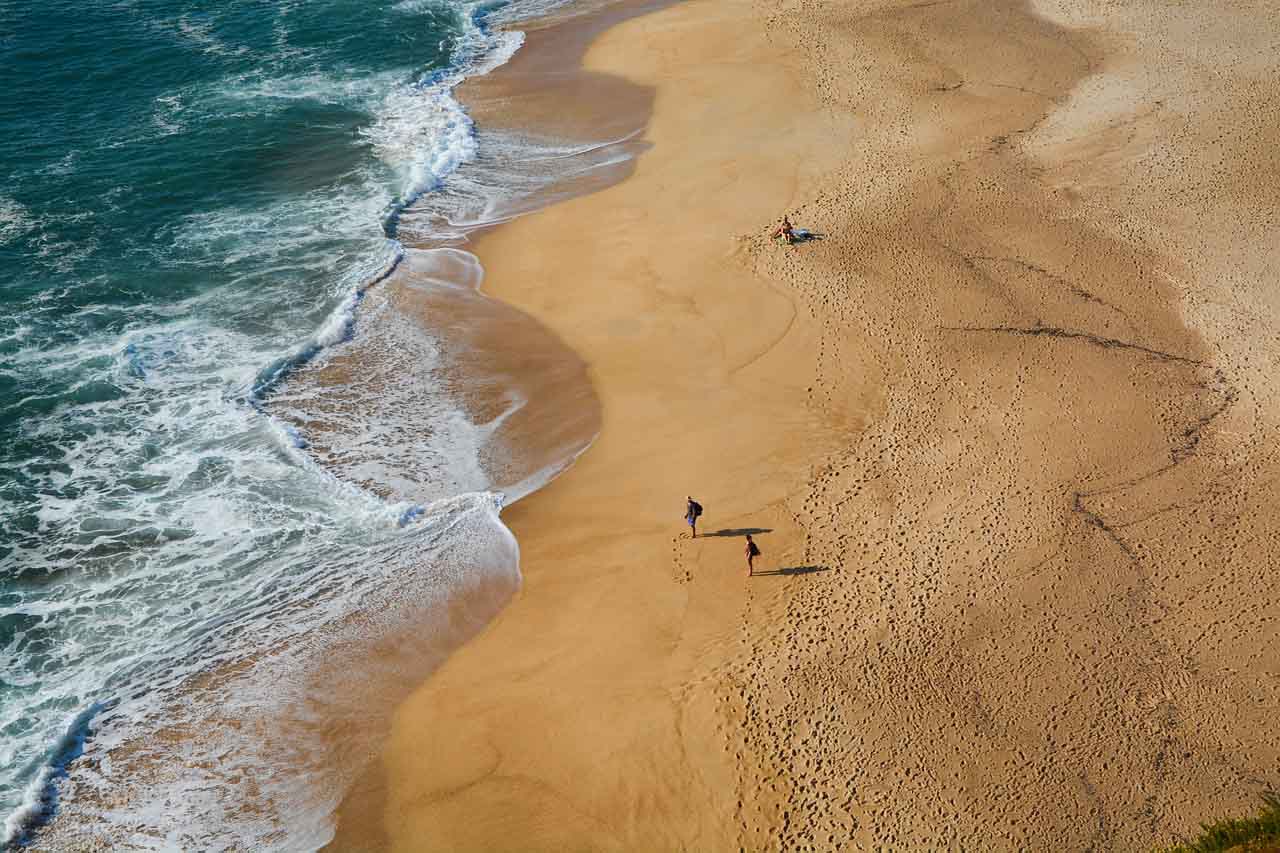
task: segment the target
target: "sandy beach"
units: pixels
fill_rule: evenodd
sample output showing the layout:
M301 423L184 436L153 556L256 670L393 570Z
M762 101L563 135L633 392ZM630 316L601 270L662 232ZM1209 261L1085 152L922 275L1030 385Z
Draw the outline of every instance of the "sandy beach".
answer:
M600 86L566 96L563 112L531 107L529 121L586 122L615 96L630 115L646 114L645 149L623 181L500 226L471 246L485 265L484 292L539 321L583 360L602 407L599 438L565 475L503 513L520 543L524 588L508 607L401 705L379 766L343 810L334 849L454 850L1151 849L1218 815L1247 813L1280 778L1280 625L1277 356L1279 17L1274 3L1235 3L1217 9L1087 0L939 3L692 0L594 31L582 65ZM767 238L781 213L818 238L789 248ZM681 520L687 494L707 507L696 541ZM747 578L743 533L753 532L764 553Z

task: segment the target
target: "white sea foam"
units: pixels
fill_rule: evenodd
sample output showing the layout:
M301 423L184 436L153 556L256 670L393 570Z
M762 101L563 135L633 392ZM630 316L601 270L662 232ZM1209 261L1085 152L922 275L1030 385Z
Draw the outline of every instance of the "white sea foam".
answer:
M580 192L594 180L603 185L614 179L617 170L632 162L642 145L638 131L600 142L575 144L506 131L480 135L477 156L464 168L452 174L439 190L421 198L408 209L400 220L400 234L409 242L443 238L463 243L470 232L504 222L555 201L559 196L556 186L573 187L563 192Z
M336 389L310 380L273 389L269 397L269 411L300 427L300 435L325 468L347 482L366 483L390 500L421 504L454 494L480 491L497 486L482 460L502 419L476 422L458 398L459 388L450 387L452 359L418 321L406 317L383 298L375 306L363 306L351 343L359 352L359 380ZM430 280L420 272L426 262L446 277L441 286L469 288L479 282L479 263L468 253L439 248L430 252L410 251L396 275L424 286ZM320 352L306 370L323 371L329 362L329 353ZM350 330L337 315L330 324L330 338ZM521 401L512 395L507 408L516 408ZM478 371L468 379L477 383L484 379ZM332 357L343 358L341 349Z
M428 87L426 91L405 85L386 95L375 123L360 132L369 140L382 159L402 176L401 199L411 200L421 193L435 188L439 181L476 154L471 120L446 87Z
M324 347L332 346L346 339L355 320L354 312L359 300L358 293L352 292L336 308L314 338L315 343L319 346Z
M155 100L156 107L151 119L162 135L173 135L183 132L186 128L186 124L180 119L184 108L181 95L177 94L158 96Z
M469 76L489 73L507 62L523 43L523 32L501 31L490 35L472 22L459 40L460 62L454 70L419 83L398 85L386 93L376 112L377 119L361 132L370 142L386 164L402 177L401 204L409 204L424 193L438 188L444 178L475 157L477 149L472 120L453 96L453 89Z
M55 176L67 175L73 173L80 158L81 152L77 150L72 150L56 161L36 171L36 174Z
M40 767L24 790L21 803L6 817L3 828L3 842L7 844L21 838L37 821L47 806L46 801L49 787L55 775L55 769L47 764Z
M230 45L215 35L212 22L205 20L198 20L189 15L184 15L176 20L176 30L183 37L196 45L205 53L218 56L243 55L250 52L247 47Z
M153 672L143 663L139 673L173 682L174 690L163 703L125 700L104 714L93 752L71 777L64 806L67 837L80 840L71 827L94 826L97 838L128 838L131 849L315 849L331 838L329 818L345 790L373 753L376 735L400 698L457 644L490 618L518 586L518 548L498 517L499 501L489 494L461 495L423 508L423 520L406 528L378 525L387 531L385 541L354 547L334 541L335 557L307 566L286 596L274 589L285 577L259 578L233 606L236 619L200 650L201 670L194 666L182 685L168 672ZM255 633L268 630L275 641L265 649ZM158 728L162 737L140 739L134 734ZM370 563L359 572L350 571L352 558ZM346 733L337 742L322 733L336 730ZM220 651L211 661L207 655L210 644Z
M37 222L26 207L11 198L0 196L0 245L16 239L39 227Z
M380 73L344 75L338 72L301 74L288 76L264 76L260 72L231 79L219 85L213 95L224 100L242 102L255 108L268 110L289 102L303 100L326 104L336 104L373 108L387 91L403 81L403 73L399 71L388 71Z

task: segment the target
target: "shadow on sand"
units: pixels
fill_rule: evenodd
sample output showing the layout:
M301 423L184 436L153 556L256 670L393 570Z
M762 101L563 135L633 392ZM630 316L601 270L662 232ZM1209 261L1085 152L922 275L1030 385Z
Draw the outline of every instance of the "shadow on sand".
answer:
M771 528L762 528L750 527L748 528L722 529L717 531L704 533L700 534L699 538L708 537L739 537L747 535L756 535L773 532Z
M788 567L767 571L755 571L752 575L753 577L782 575L787 576L802 575L820 572L831 571L830 567L813 565L805 566Z

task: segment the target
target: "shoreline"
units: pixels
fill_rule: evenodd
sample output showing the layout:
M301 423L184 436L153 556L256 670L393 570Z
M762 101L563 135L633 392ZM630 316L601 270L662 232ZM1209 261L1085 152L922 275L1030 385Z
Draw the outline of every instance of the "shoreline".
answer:
M493 442L493 452L518 455L527 469L530 457L554 462L535 471L536 483L522 482L509 507L532 496L570 469L599 433L600 407L581 359L542 324L487 291L484 262L474 255L477 238L506 228L521 217L572 198L592 193L625 179L645 145L640 141L651 106L651 93L620 78L586 72L579 62L588 45L603 29L669 4L670 0L646 0L579 9L571 8L518 25L526 40L510 60L489 73L466 79L455 92L482 134L500 143L509 134L531 134L535 150L560 148L569 173L551 172L551 181L537 191L519 198L511 211L479 226L467 226L462 241L405 240L405 255L394 272L369 289L364 313L386 305L397 315L419 321L432 336L440 335L450 355L447 379L477 424L500 417L507 440ZM344 795L337 811L337 831L325 850L362 850L388 846L380 818L387 792L375 760ZM440 286L415 268L434 265L428 254L453 251L470 253L474 270L470 275L443 275ZM347 374L362 371L362 354L355 350L343 354L318 378L319 384L343 388ZM431 209L411 205L400 214L403 230L415 234L418 217L427 216L426 234L431 235ZM584 435L592 439L567 456L555 447L572 445ZM512 412L503 413L514 390L525 401ZM565 98L578 99L579 109L567 112L557 106ZM487 464L490 476L501 476L502 464ZM475 364L474 352L484 355L483 366ZM477 376L483 379L481 392L475 390ZM565 407L576 414L566 419Z
M1213 113L1211 103L1141 76L1128 100L1108 100L1104 83L1148 57L1184 73L1176 13L1144 6L1146 18L1063 0L1052 19L1021 3L714 5L696 0L618 24L592 41L584 67L654 89L647 151L622 183L554 205L482 235L474 248L487 269L485 292L542 322L585 360L604 408L595 446L554 483L510 508L506 521L521 543L525 589L400 708L382 759L386 799L370 810L391 849L533 849L825 849L938 846L1128 848L1167 843L1215 814L1249 811L1260 786L1278 779L1280 743L1267 726L1277 660L1275 581L1245 568L1272 553L1270 424L1261 401L1277 394L1255 345L1280 319L1242 276L1275 270L1275 254L1215 230L1248 264L1215 253L1170 190L1215 177L1210 145L1184 133L1149 157L1162 131ZM763 236L782 211L824 239L787 250ZM706 505L706 539L687 540L680 518L686 493ZM748 581L739 551L742 531L758 531L764 572ZM1257 327L1241 338L1214 301L1247 303ZM1276 229L1240 200L1222 221L1242 220L1254 238ZM345 807L334 849L358 849L361 836ZM1190 151L1174 180L1142 181ZM1160 32L1158 48L1119 37L1127 32ZM1216 321L1186 326L1187 304ZM1230 259L1231 291L1212 277ZM1177 97L1182 114L1149 109Z
M803 392L798 379L787 375L802 362L813 335L806 319L798 315L788 297L763 281L754 280L737 265L725 270L720 256L737 251L740 241L719 216L677 216L672 212L671 229L682 236L669 259L675 266L686 260L697 265L685 275L699 280L698 296L673 295L661 301L675 303L675 312L650 304L646 278L628 283L628 290L611 296L636 306L628 315L636 324L650 328L655 324L679 326L687 356L674 349L664 355L661 366L653 373L637 365L656 356L649 351L652 339L618 328L619 315L594 316L598 309L588 306L575 312L596 340L580 348L579 340L554 321L549 323L574 351L598 353L597 340L622 337L626 344L609 354L609 370L645 384L638 397L631 387L621 396L610 395L612 384L599 358L587 359L605 410L605 424L595 445L572 468L538 494L510 508L505 516L522 545L522 565L528 567L522 601L550 592L549 600L525 612L535 618L522 621L518 603L504 611L477 642L464 647L422 690L457 690L444 681L451 672L466 672L470 655L479 659L470 665L487 672L496 662L487 658L484 640L515 622L519 638L513 642L540 657L530 630L541 632L538 622L564 605L571 611L552 618L558 636L551 646L563 649L566 645L578 648L579 664L598 674L598 666L616 667L619 661L582 651L602 620L622 636L633 635L608 651L623 653L627 666L641 666L656 685L671 681L660 671L672 662L663 656L651 660L641 638L648 638L660 648L671 642L667 637L695 612L706 612L715 628L708 634L693 630L681 642L682 669L690 672L697 648L707 643L718 646L727 639L716 635L726 607L735 607L745 601L742 588L735 589L739 572L730 572L710 585L694 584L691 570L682 572L673 586L672 569L664 567L656 577L649 571L631 573L627 565L638 556L630 546L609 547L592 528L600 517L609 512L608 539L645 538L642 563L669 561L672 547L681 548L679 515L683 512L684 484L667 483L677 500L667 513L659 508L657 491L627 497L598 490L605 483L621 484L618 457L631 455L635 448L620 449L616 443L635 440L633 429L620 436L608 428L618 406L625 408L621 418L645 423L644 431L662 430L663 439L648 438L643 446L653 448L656 440L674 460L664 464L668 479L679 469L701 470L692 480L729 495L732 477L776 479L758 494L733 500L722 498L709 505L704 521L711 533L750 527L763 531L758 537L774 564L766 572L792 568L785 558L799 556L797 533L782 502L788 488L800 480L788 470L807 457L807 451L781 456L773 449L801 431L819 446L820 425L803 410ZM481 236L474 248L486 269L486 292L548 322L575 309L540 283L568 276L575 268L596 270L600 282L610 281L610 262L599 231L578 223L596 220L596 211L614 205L608 197L638 186L647 199L642 176L655 152L651 150L638 158L635 175L608 190L557 204ZM828 116L817 115L816 104L790 75L780 77L769 70L769 60L779 59L760 38L734 44L741 31L734 27L719 45L737 54L719 78L726 86L751 73L755 104L733 103L725 133L731 134L748 122L756 109L769 109L774 136L780 139L800 125L806 132L784 152L803 166L777 170L775 159L755 159L749 139L740 140L741 169L772 175L741 185L742 189L727 196L736 216L738 236L755 230L770 217L776 197L789 198L837 161L831 153L821 151L832 133L845 124ZM673 812L664 807L662 817L671 844L688 832L711 838L723 838L733 820L734 805L723 797L732 789L731 770L718 755L681 758L686 746L674 733L687 709L678 708L668 701L662 688L644 684L643 677L629 676L625 683L607 697L604 715L620 726L621 732L606 732L593 725L590 731L610 745L594 745L606 753L633 745L656 750L694 781L668 783L680 786L682 805ZM434 800L437 794L422 792L424 782L432 791L455 788L476 766L477 756L469 752L476 744L464 736L452 744L430 744L428 756L416 755L415 763L424 760L434 768L431 779L408 778L391 769L389 815L399 811L404 798ZM559 820L534 817L544 810L557 808L545 791L527 790L517 783L517 790L500 793L502 805L497 809L513 821L525 816L542 830L530 843L535 848L579 843L572 827L583 811L574 807ZM685 424L695 423L705 394L721 397L702 429L704 436L713 432L712 421L736 416L750 422L735 449L741 453L729 472L714 473L720 462L709 457L700 459L700 448L691 443L680 449ZM429 829L415 823L403 836L391 824L391 847L413 844L411 838L437 838L441 847L473 848L501 845L503 836L493 827L433 824ZM597 596L601 584L624 583L631 594L623 597L640 603L641 612L621 613L613 606L605 616L581 614L582 598L565 594L565 588L580 582L595 588L586 597ZM420 730L459 731L473 715L476 684L470 683L458 694L451 693L450 709L430 709L413 723ZM642 28L657 17L688 16L695 3L632 19L605 32L588 50L588 73L611 75L633 70L637 53L632 49L624 61L605 66L591 63L601 44L623 29ZM655 421L647 400L664 382L653 383L653 376L679 377L685 357L692 357L699 367L686 373L680 381L683 416ZM574 683L573 689L553 700L555 707L577 720L570 707L601 686L601 674L581 678L581 673L561 684ZM568 539L610 563L605 578L582 575L583 568L562 559L565 552L578 546L565 544ZM515 233L562 212L584 207L594 211L572 214L567 225L540 228L534 237ZM734 5L701 22L702 32L714 38L714 30L732 21L742 9ZM512 725L509 737L535 739L536 722L505 718L502 726ZM697 712L706 723L724 714L709 695L700 698ZM518 660L499 663L495 682L509 686L519 677L501 673L524 667ZM728 535L714 535L705 539L727 554L738 552L737 540ZM594 761L594 751L574 753L569 764L583 773ZM650 124L646 138L658 147L673 132ZM676 137L697 131L702 120L685 117L675 132ZM586 829L592 844L609 845L597 827ZM537 256L538 276L521 275L530 262L529 252ZM399 712L400 719L420 713L411 699ZM509 694L501 699L504 710L525 704ZM623 520L629 506L644 507L639 518ZM719 247L709 259L701 249L704 239ZM598 795L624 797L624 792L605 786ZM386 754L403 752L394 735ZM743 313L746 308L764 308L759 319ZM568 626L576 620L574 614L583 616L579 634ZM559 563L556 572L539 572L534 568ZM751 289L750 304L740 298L743 285ZM716 328L709 335L703 323L710 316ZM651 840L643 834L632 839L633 844L645 844ZM560 574L568 562L572 565L572 577ZM653 543L653 534L665 527L668 531ZM749 470L758 462L767 466L763 472ZM734 326L749 323L739 334L733 334ZM656 591L659 599L643 602L646 596ZM709 146L702 147L714 158L720 155ZM598 469L601 460L616 470ZM642 208L633 202L625 205L631 211ZM688 187L701 189L697 180L690 180ZM660 31L651 35L655 42L663 37ZM770 412L772 406L784 414L780 417ZM655 741L649 743L643 734L653 734ZM735 386L726 392L726 377ZM543 721L546 708L535 712ZM698 21L701 10L687 20ZM536 532L557 529L556 535ZM612 232L609 245L620 238ZM686 310L685 302L697 303ZM709 486L712 479L722 486ZM737 647L740 641L728 638Z

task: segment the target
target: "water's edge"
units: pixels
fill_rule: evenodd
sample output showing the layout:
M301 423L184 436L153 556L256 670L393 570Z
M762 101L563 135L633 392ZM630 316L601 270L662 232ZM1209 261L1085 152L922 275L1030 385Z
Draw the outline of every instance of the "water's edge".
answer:
M287 402L341 378L349 368L369 361L368 346L389 316L421 322L427 327L445 317L443 376L460 388L489 389L461 402L476 422L489 426L504 459L488 461L490 471L503 470L493 495L467 494L430 502L374 488L406 527L427 515L443 515L450 534L476 526L467 539L482 542L480 561L495 564L451 573L456 582L445 595L434 589L385 597L369 590L360 609L328 623L340 633L320 641L311 636L296 638L300 650L260 662L268 672L279 657L287 658L315 693L347 693L322 708L306 690L283 714L256 717L276 734L251 751L270 765L316 768L313 759L281 744L309 733L341 757L323 762L337 773L299 796L332 809L369 759L369 733L384 734L395 706L458 646L479 632L514 595L519 583L518 546L497 515L503 504L533 494L569 467L589 446L599 429L599 409L584 363L533 319L480 293L480 260L459 247L471 236L548 205L609 186L626 177L638 152L647 99L640 95L610 120L539 129L513 121L521 137L534 136L557 175L540 174L537 188L503 210L486 209L441 239L419 224L440 216L429 188L395 203L383 222L390 252L384 266L353 290L312 338L266 368L238 394L240 401L279 425L288 451L325 467L331 461L316 447L314 425L292 423ZM95 716L112 706L99 704L79 714L31 786L27 804L6 821L6 846L113 839L92 825L96 812L130 807L132 792L114 800L73 777L95 774L108 754L134 762L135 778L150 772L164 779L183 769L182 754L164 755L170 766L158 767L159 755L130 742L93 745ZM567 74L577 68L587 43L610 25L666 4L648 3L582 10L532 23L529 49L516 52L524 37L513 37L511 50L474 76L458 78L459 100L478 90L466 111L475 114L481 144L490 119L497 127L513 90L525 90L529 103L565 95L540 81L551 63ZM184 691L183 700L217 703L238 672L211 672L206 682ZM298 825L296 834L274 835L283 846L323 846L326 832ZM160 740L205 737L176 719L158 733ZM440 272L440 263L464 255L474 270L462 276ZM333 465L337 478L367 493L374 482ZM252 692L224 708L221 717L239 727L234 708L251 705ZM454 554L457 565L469 566L478 556ZM607 138L582 138L587 124ZM179 843L200 843L199 834L183 834ZM337 661L360 664L358 677ZM381 696L383 708L371 712L372 696ZM468 163L457 163L449 173L465 174ZM352 727L362 728L366 736L352 738ZM362 401L380 405L385 396Z
M603 5L583 3L529 28L523 48L505 65L486 76L471 78L459 88L458 96L481 128L532 128L554 139L578 138L573 150L587 162L579 170L568 169L517 216L613 186L631 175L635 159L647 146L642 137L652 111L653 91L622 79L583 71L582 63L588 48L605 31L622 22L669 6L674 0L640 0ZM381 819L387 790L376 754L338 806L334 839L325 850L380 849L387 845ZM497 332L482 347L488 355L521 362L521 373L526 379L542 375L541 389L532 396L545 402L564 394L564 386L545 374L547 362L537 359L530 364L518 340ZM587 450L602 428L598 400L591 389L593 424L588 441L553 465L546 467L510 500L537 499L537 493L566 470ZM541 412L522 409L529 422L520 426L517 444L532 439L565 412L554 404ZM542 335L552 336L540 323L497 300L479 294L479 277L474 288L489 310L519 316ZM563 360L587 388L591 383L586 364L566 347ZM501 228L505 219L474 230L469 236L482 239L471 259L481 268L484 258L483 235L493 228ZM430 671L398 696L397 706L430 677ZM482 624L468 637L460 639L454 651L484 629ZM380 743L389 735L391 714L379 738ZM400 283L393 279L387 289L396 294ZM511 601L508 597L494 611L494 616ZM595 140L583 138L593 131Z

